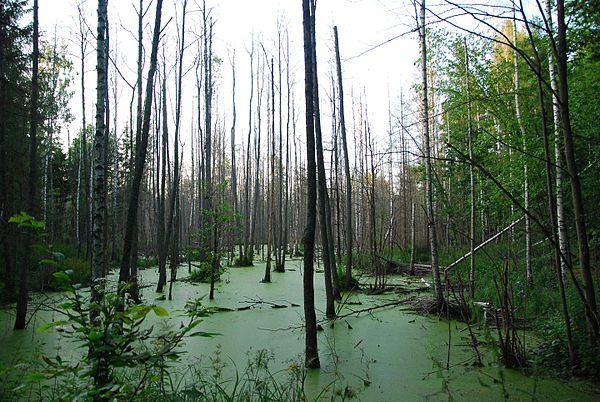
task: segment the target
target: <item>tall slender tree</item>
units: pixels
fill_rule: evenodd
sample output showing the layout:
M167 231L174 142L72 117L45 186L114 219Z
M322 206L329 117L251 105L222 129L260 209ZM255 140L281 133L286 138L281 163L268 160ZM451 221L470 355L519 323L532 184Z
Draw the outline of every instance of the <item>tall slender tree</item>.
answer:
M335 314L334 297L332 279L332 271L336 269L333 247L333 241L330 228L331 227L330 212L328 216L329 200L327 190L322 141L318 84L317 71L315 22L316 2L311 0L311 30L312 50L311 54L312 60L312 69L314 113L315 146L317 159L317 186L319 205L319 219L321 240L326 294L326 315L333 318Z
M27 205L30 215L35 216L38 210L36 199L37 167L37 130L39 121L38 104L39 89L38 84L39 46L39 25L38 0L33 0L33 39L32 70L30 114L29 173L27 199ZM21 267L19 278L16 311L16 317L14 329L24 329L26 325L26 321L28 297L28 284L30 257L29 248L33 239L31 237L32 234L27 234L24 243L24 250L25 248L23 263Z
M345 274L346 284L351 284L352 275L352 253L353 243L352 204L352 190L350 168L349 162L347 140L344 109L344 97L342 75L339 46L339 42L337 26L334 26L334 32L336 59L338 86L339 109L338 114L340 122L344 160L344 164L346 183L346 223L345 227L346 231L345 235L346 247L346 267Z
M136 231L138 214L138 205L141 182L143 174L146 157L153 97L153 90L154 76L156 71L158 48L161 28L162 0L157 0L150 64L146 84L146 90L143 113L143 120L139 136L139 140L136 144L135 151L134 174L130 191L125 231L123 251L123 256L120 269L119 278L119 283L133 283L136 289L137 280L137 276L131 276L130 265L132 254L133 237Z
M320 363L318 353L316 316L314 308L314 248L316 221L316 203L317 199L314 127L314 110L313 65L313 57L312 22L310 2L314 10L314 0L302 0L303 15L304 60L305 66L305 104L307 156L307 225L304 231L303 240L304 251L303 262L304 269L303 276L303 290L305 321L305 365L309 368L320 368Z
M426 9L425 0L421 0L420 7L420 13L418 27L420 43L421 58L422 110L423 148L425 163L425 197L427 216L427 223L429 231L429 238L431 258L431 269L433 274L435 297L436 303L440 309L444 307L444 300L439 269L438 256L436 219L434 205L432 186L433 188L432 179L433 174L432 170L429 120L429 111L428 88L427 71L426 20Z

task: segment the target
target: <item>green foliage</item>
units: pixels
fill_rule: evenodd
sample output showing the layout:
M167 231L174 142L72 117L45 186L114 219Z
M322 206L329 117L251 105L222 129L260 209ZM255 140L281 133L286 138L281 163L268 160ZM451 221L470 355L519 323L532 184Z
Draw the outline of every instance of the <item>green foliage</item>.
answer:
M36 275L38 279L37 285L42 289L51 284L52 273L61 269L65 257L63 253L55 251L52 244L48 244L47 239L47 234L44 230L46 226L45 222L40 221L23 211L10 217L8 222L16 224L19 229L27 229L33 238L31 249L26 251L31 253L33 262L32 275Z
M158 264L158 258L154 256L141 256L143 257L138 257L137 262L137 266L140 268L148 268L159 265Z
M248 359L246 369L240 374L236 368L235 378L231 379L223 378L223 369L228 365L221 359L219 347L211 359L211 366L207 369L195 369L194 382L178 393L179 396L187 399L203 401L295 401L307 400L304 390L304 383L306 376L306 369L294 361L284 370L277 372L272 372L269 366L274 357L273 353L265 350L258 350L254 354L248 353ZM329 390L327 386L315 400L323 399Z
M356 290L359 289L359 281L352 275L349 284L346 280L345 265L338 265L337 268L339 284L341 290L346 291Z
M548 310L549 314L538 319L535 323L535 330L542 341L536 351L534 356L536 363L562 376L569 377L573 374L600 379L600 347L594 347L589 344L584 311L580 307L581 303L575 289L571 286L566 288L566 295L568 301L574 347L577 355L576 367L569 367L568 352L566 341L566 333L564 321L557 308L558 302ZM595 290L600 286L598 278L595 283Z
M242 256L235 257L233 265L237 267L246 267L253 266L253 261L248 252L246 252L246 254Z
M205 282L210 280L213 274L215 278L219 278L224 271L224 267L220 264L220 258L209 252L205 256L205 260L200 262L197 268L193 269L190 274L190 280L194 282ZM219 260L215 261L216 258L218 258Z
M53 274L69 294L67 301L58 306L66 319L45 324L38 328L38 332L60 329L86 351L80 362L66 362L58 355L52 358L44 357L44 369L31 375L17 388L31 386L32 383L53 379L57 385L53 392L52 399L93 399L146 400L152 392L152 384L161 379L173 361L178 360L182 352L179 348L185 336L200 336L209 337L217 334L201 332L191 332L201 321L201 317L207 316L207 311L201 307L200 299L188 303L180 315L188 319L187 324L180 329L167 331L157 336L153 334L154 328L144 323L150 312L160 317L165 317L169 315L162 307L154 305L142 305L124 306L122 297L116 294L106 294L100 303L91 303L78 291L80 284L71 284L72 279L66 271ZM97 320L89 317L93 310L98 314ZM128 376L132 371L140 375ZM65 327L73 330L64 331Z
M189 260L196 259L203 263L208 263L200 269L198 273L194 274L196 278L205 278L200 280L210 279L212 281L217 280L223 272L221 261L225 253L221 243L224 234L241 229L234 223L239 220L239 215L235 214L233 210L233 205L226 199L226 183L215 185L213 196L214 206L211 208L201 210L202 216L202 223L197 233L190 236L196 238L192 245L185 250Z

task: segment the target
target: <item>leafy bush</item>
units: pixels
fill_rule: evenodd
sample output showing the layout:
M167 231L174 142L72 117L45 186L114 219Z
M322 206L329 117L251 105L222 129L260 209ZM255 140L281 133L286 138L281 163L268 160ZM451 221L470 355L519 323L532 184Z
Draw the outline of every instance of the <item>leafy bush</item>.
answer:
M44 357L44 368L39 372L28 376L16 390L31 386L35 382L53 379L56 387L50 391L52 399L69 400L77 399L128 400L147 400L152 392L152 383L163 377L169 366L169 361L178 360L182 352L178 349L185 336L210 336L217 335L199 331L190 333L202 320L198 318L207 316L207 310L201 308L200 299L188 303L182 315L188 317L188 323L180 329L167 331L157 336L153 335L153 327L143 325L148 314L152 312L161 317L169 315L162 307L143 305L126 306L122 296L117 294L105 294L100 303L90 303L77 291L81 286L77 284L71 286L71 277L65 272L53 274L69 293L67 301L58 307L65 316L65 320L57 321L40 326L38 332L60 328L67 336L71 337L86 351L79 362L64 362L59 355L53 358ZM133 377L130 373L140 373Z
M244 267L253 266L253 262L251 258L250 258L248 254L245 254L247 255L237 257L234 259L234 263L233 266L238 267Z
M345 266L339 265L338 264L337 269L340 288L343 291L359 290L359 281L353 276L352 275L349 284L346 280Z
M194 282L206 282L210 281L212 275L214 275L214 279L218 280L224 271L224 267L219 264L221 263L214 263L212 253L209 253L206 257L205 261L199 263L199 265L194 265L196 268L191 271L190 276L190 280ZM217 266L216 270L214 273L215 268L215 264Z
M91 276L91 262L75 257L70 257L72 258L67 258L62 262L61 267L64 270L69 272L72 279L73 283L89 284ZM55 279L53 287L58 290L60 289Z
M138 257L136 265L140 268L148 268L159 265L158 264L158 258L153 256L149 257L145 256Z

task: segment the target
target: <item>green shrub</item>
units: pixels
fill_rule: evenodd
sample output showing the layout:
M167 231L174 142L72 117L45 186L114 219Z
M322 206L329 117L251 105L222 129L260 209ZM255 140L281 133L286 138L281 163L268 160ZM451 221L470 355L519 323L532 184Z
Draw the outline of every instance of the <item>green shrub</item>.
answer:
M144 256L138 257L136 265L140 268L149 268L158 265L158 258L153 256L148 257Z
M349 283L346 280L345 266L341 265L338 265L337 268L339 282L340 288L343 291L359 290L359 283L357 279L351 275L351 279Z
M209 261L203 261L192 270L190 274L190 280L194 282L206 282L210 281L211 275L213 268L213 263ZM224 272L224 268L219 264L216 271L214 275L215 280L218 280L223 272Z
M160 317L169 316L163 307L139 304L131 306L125 305L122 295L105 293L99 303L91 303L78 291L79 285L71 285L72 278L65 272L58 272L53 275L69 294L67 302L57 306L67 319L42 325L37 331L48 331L58 327L69 337L73 338L85 352L76 362L64 362L60 356L44 357L44 368L38 372L29 374L15 390L30 388L41 381L52 380L53 387L41 387L51 395L38 395L40 399L65 400L148 400L154 395L153 384L163 384L171 361L178 360L182 352L179 348L185 336L197 336L210 337L218 334L202 332L191 332L209 312L201 307L200 300L188 302L182 316L189 318L187 324L175 330L169 330L157 336L153 334L153 326L143 325L148 313L153 312Z
M91 276L91 262L75 257L70 258L66 258L63 262L62 267L66 272L67 270L71 273L72 283L89 284Z
M234 260L233 266L238 267L244 267L253 266L253 262L251 258L250 258L248 254L245 254L247 255L236 257Z

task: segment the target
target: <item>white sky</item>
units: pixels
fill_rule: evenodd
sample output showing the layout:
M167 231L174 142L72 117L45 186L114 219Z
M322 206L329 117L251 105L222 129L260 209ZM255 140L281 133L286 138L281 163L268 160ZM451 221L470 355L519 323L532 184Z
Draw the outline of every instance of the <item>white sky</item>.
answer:
M327 75L333 55L332 25L338 25L343 68L347 121L351 118L351 91L365 94L372 129L375 134L384 135L388 125L388 95L396 105L401 87L408 88L416 78L414 64L418 56L417 41L412 33L358 57L353 58L376 45L410 30L414 24L412 5L409 1L401 2L389 0L319 0L317 4L317 39L323 126L326 134L330 131L328 97L330 83ZM250 47L252 34L260 36L268 53L276 53L277 19L287 22L291 45L298 121L298 138L304 138L302 20L301 0L207 0L207 7L211 7L216 23L214 30L214 52L223 59L219 89L219 111L224 111L228 131L231 124L231 75L230 54L236 49L236 94L238 139L242 138L247 130L249 87L249 59L247 51ZM55 26L58 38L67 42L73 54L75 94L71 106L75 119L70 128L71 139L81 126L81 100L77 35L78 29L76 0L39 0L41 29L46 32L45 39L51 41ZM116 36L119 67L130 83L135 83L137 18L133 7L139 0L109 0L109 23L111 27L111 45L114 50ZM175 17L174 4L181 5L181 0L164 0L162 24L172 18L165 32L167 61L174 66L176 42L175 24L181 19ZM183 95L182 132L184 141L194 118L195 77L192 70L185 81ZM95 99L95 42L87 46L90 53L86 59L86 109L88 122L93 122L93 103ZM119 133L128 120L131 90L119 80ZM189 0L186 43L192 40L191 31L201 32L199 8L193 0ZM145 44L148 59L155 8L154 2L146 15ZM96 30L96 0L86 0L84 6L90 28ZM184 66L193 63L195 48L189 47L185 56ZM174 105L174 90L170 89L170 96ZM170 112L172 120L174 114L172 105Z

